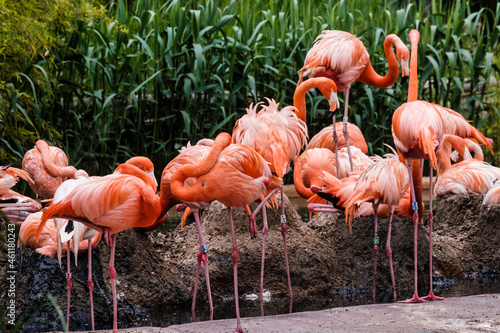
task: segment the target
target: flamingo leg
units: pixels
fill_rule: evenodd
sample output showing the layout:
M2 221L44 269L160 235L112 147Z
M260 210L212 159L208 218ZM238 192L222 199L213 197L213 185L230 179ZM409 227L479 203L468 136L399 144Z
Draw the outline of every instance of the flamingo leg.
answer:
M422 298L429 301L438 300L442 300L445 298L441 297L435 296L433 292L433 271L432 248L432 228L433 224L432 201L432 183L433 169L434 168L430 167L429 184L430 188L429 195L429 211L428 215L429 229L429 249L430 283L430 291L428 295Z
M212 301L210 284L208 264L208 251L204 240L200 215L198 210L193 210L193 212L198 230L199 236L200 250L198 254L197 265L197 270L196 274L194 290L192 306L192 312L194 313L195 308L199 277L200 268L203 263L205 269L205 273L209 302L210 312L212 317L213 311L213 305Z
M94 322L94 317L93 296L93 291L94 285L92 279L92 252L91 239L88 239L88 284L90 299L91 319L92 331L96 330L95 329Z
M347 129L348 117L348 112L349 92L350 87L346 87L345 98L345 103L343 121L343 133L347 148L350 166L350 170L353 171L352 157L349 142L349 134Z
M375 223L374 232L374 237L373 241L374 247L374 266L373 287L373 302L375 305L376 301L376 281L377 265L377 261L379 250L379 245L378 247L379 242L378 231L378 204L374 203L373 202L374 220L374 225Z
M263 226L262 233L263 241L262 254L261 271L260 292L260 300L262 303L263 299L263 295L264 275L265 255L267 239L268 237L268 228L267 217L266 208L264 205L262 209L263 217Z
M233 249L232 258L233 264L234 278L234 282L235 304L236 310L237 328L235 332L244 332L241 326L240 319L239 305L238 288L238 275L237 268L239 256L236 240L236 238L233 221L231 209L230 207L227 208L230 225Z
M339 162L338 147L338 136L336 132L335 117L335 113L332 117L333 121L333 135L334 147L336 159L336 177L339 178L340 178L339 173L340 166Z
M426 301L418 296L417 273L417 247L418 225L418 207L417 205L413 180L411 169L411 164L407 160L407 164L409 176L409 180L411 192L411 196L412 204L414 212L413 213L414 235L414 284L415 282L414 289L414 293L413 298L398 302L405 303L415 303L424 302Z
M113 333L118 333L117 324L117 306L116 279L117 273L116 275L116 270L114 265L114 261L116 244L116 238L117 234L109 235L109 230L107 230L108 235L107 236L111 238L111 243L110 241L111 249L109 271L112 288L113 304Z
M256 216L260 210L271 197L272 196L280 190L280 187L273 189L260 203L256 208L249 218L250 220L250 230L251 238L255 238L256 236Z
M66 324L67 330L69 330L69 326L70 308L70 297L72 286L72 274L70 270L70 241L68 241L67 244L67 271L66 275L67 283L67 313Z
M289 267L288 255L287 254L286 232L286 216L284 210L284 193L283 186L281 186L281 198L282 208L280 217L281 223L281 231L283 239L284 245L284 252L285 260L287 275L290 298L291 300L293 297Z
M392 251L390 243L391 243L392 224L392 220L395 207L391 205L390 210L388 226L388 231L386 247L386 252L389 262L389 263L391 278L394 302L396 302L396 292L394 274L392 258Z

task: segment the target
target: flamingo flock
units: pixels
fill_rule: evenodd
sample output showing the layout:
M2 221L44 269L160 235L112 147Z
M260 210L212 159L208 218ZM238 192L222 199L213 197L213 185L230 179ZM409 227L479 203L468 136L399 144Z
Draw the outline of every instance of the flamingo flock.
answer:
M345 214L345 220L351 226L357 216L374 215L374 269L373 292L374 298L379 247L378 216L389 216L386 250L391 274L393 300L397 300L391 248L391 223L393 215L411 217L414 227L414 246L415 288L413 297L402 302L413 303L444 299L433 294L432 286L432 194L429 201L430 294L420 298L417 288L417 226L423 222L422 178L421 160L429 160L431 188L434 169L438 176L433 195L476 193L485 195L484 204L500 204L500 169L483 162L481 144L492 150L492 142L453 110L418 99L417 52L420 35L416 29L409 33L411 50L395 35L388 35L383 43L389 70L384 77L374 71L366 49L358 38L344 31L325 30L316 40L305 59L293 98L293 105L281 107L272 99L249 105L246 114L236 121L232 134L222 132L214 139L206 138L193 145L188 144L163 170L159 186L154 175L154 164L146 157L134 157L116 167L114 173L98 177L70 166L64 151L41 140L23 156L22 170L9 165L0 168L0 206L3 217L20 225L19 243L45 256L61 258L66 253L68 270L66 274L68 297L66 322L69 327L71 278L69 269L70 251L74 252L76 260L79 251L88 251L89 273L88 279L92 327L94 331L91 260L92 251L102 237L111 249L109 268L113 299L113 332L117 332L117 276L114 263L117 234L133 227L152 232L162 224L169 209L175 206L193 213L198 231L199 243L192 307L194 312L200 272L203 265L211 313L213 309L208 263L209 247L203 235L201 211L217 200L226 206L231 234L237 332L245 332L240 322L238 287L238 250L232 213L233 207L244 207L249 214L250 237L256 237L256 213L263 210L261 282L260 299L263 294L264 269L268 226L266 209L279 209L290 300L293 296L288 261L283 185L283 177L293 169L293 180L297 192L308 200L311 213ZM360 128L348 122L348 104L350 87L356 80L380 88L390 87L398 79L400 65L402 77L409 76L408 99L393 113L392 128L395 150L384 157L368 156L368 146ZM306 93L314 88L318 89L327 101L332 115L340 108L337 91L346 93L342 122L336 122L320 131L309 140L306 119ZM21 179L26 180L37 196L37 200L22 196L11 189ZM253 213L248 206L255 201L260 201ZM40 201L48 206L41 211Z

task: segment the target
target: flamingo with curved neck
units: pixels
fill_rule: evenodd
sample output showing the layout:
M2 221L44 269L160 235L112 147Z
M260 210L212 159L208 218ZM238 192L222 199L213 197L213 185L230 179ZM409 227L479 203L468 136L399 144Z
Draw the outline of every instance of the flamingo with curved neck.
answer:
M348 117L349 89L355 81L363 82L379 88L385 88L395 83L399 74L398 59L401 64L403 78L409 74L408 65L410 54L406 45L394 34L388 35L384 42L384 50L389 68L387 73L384 77L376 73L371 64L368 52L362 42L355 36L345 31L325 30L317 37L313 46L307 53L303 66L300 70L298 85L302 82L303 76L316 77L328 77L334 81L340 91L345 93L345 101L343 121L344 125L343 132L350 157L349 139L349 134L347 129ZM336 146L338 140L336 132L333 130L333 138ZM396 57L394 53L394 45L396 49ZM352 171L352 162L350 158L350 163Z

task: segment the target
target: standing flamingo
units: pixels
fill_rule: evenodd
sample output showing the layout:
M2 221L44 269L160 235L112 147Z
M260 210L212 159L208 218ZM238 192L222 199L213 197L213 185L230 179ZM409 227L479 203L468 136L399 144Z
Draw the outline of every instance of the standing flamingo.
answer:
M382 77L376 73L371 64L368 52L360 40L348 32L333 30L324 30L316 39L312 48L308 51L303 66L300 70L298 85L302 82L303 76L316 77L324 76L333 79L340 91L345 93L345 103L343 121L343 133L350 157L349 138L349 133L347 129L348 116L349 91L353 82L358 81L366 83L379 88L386 88L395 83L399 74L398 60L401 64L403 77L409 74L408 65L409 51L405 44L394 34L388 35L384 42L384 49L389 67L387 75ZM338 139L336 131L333 131L333 138L336 147ZM396 46L396 56L394 55L393 46Z
M377 259L379 250L378 223L378 205L382 203L389 205L389 217L386 249L386 253L389 260L394 302L396 299L396 293L393 266L392 263L392 251L390 246L392 217L395 209L408 187L409 183L408 173L404 165L395 156L391 158L381 159L363 171L356 183L353 194L345 205L346 219L351 226L353 215L361 203L368 202L372 202L375 221L374 253L373 299L375 303L376 279L376 273Z
M233 143L242 144L252 148L264 158L270 165L271 171L281 178L289 171L291 162L299 156L301 150L306 144L308 136L307 132L305 108L299 110L291 105L278 110L278 104L273 100L266 98L268 102L267 106L262 103L252 104L247 109L247 114L238 119L233 130ZM290 297L293 297L290 278L286 245L286 216L284 210L284 199L283 186L281 186L281 231L284 243L285 259L289 287ZM331 102L336 106L336 95L331 86L324 89L324 94L332 98ZM259 205L250 217L251 231L255 229L255 216L263 205ZM263 229L263 249L265 249L268 230L266 225ZM264 252L263 253L261 275L263 274ZM257 112L258 107L262 105L261 111ZM261 283L261 299L263 289ZM264 195L270 195L267 191Z
M400 106L394 113L392 129L395 145L407 163L411 174L410 179L412 191L412 202L414 213L415 249L415 292L413 297L404 302L419 302L427 300L438 300L443 298L434 296L432 278L432 225L433 221L432 204L432 191L429 200L429 212L428 216L429 228L430 291L428 296L419 299L417 291L417 237L417 223L422 220L423 216L421 164L419 160L423 158L428 159L432 165L430 169L430 185L432 189L432 180L433 168L438 171L436 152L442 144L444 134L451 134L466 138L472 137L484 143L492 150L491 144L485 136L467 122L463 116L452 110L438 105L418 100L417 56L418 44L420 36L418 30L411 30L410 35L411 48L410 81L408 93L408 102Z
M107 242L111 247L109 272L111 280L113 299L113 333L117 331L116 271L114 265L115 250L117 233L127 229L136 227L145 228L155 223L160 212L160 201L156 193L157 188L154 180L146 172L131 164L125 163L117 167L117 172L108 176L94 178L76 187L62 200L49 206L44 212L38 231L37 240L46 221L55 216L83 223L103 233Z
M243 332L240 322L238 288L237 270L238 260L238 251L232 216L231 207L243 207L258 199L266 190L279 189L282 183L282 179L273 175L269 166L265 159L253 149L245 145L239 144L229 144L231 137L226 133L222 133L217 137L214 148L203 162L199 165L182 165L171 177L171 189L174 196L189 204L200 202L209 202L216 200L227 206L233 247L232 257L234 270L234 285L237 325L237 332ZM191 177L196 177L196 182L189 187L185 187L185 180ZM224 139L223 143L227 147L223 150L215 149L220 139ZM266 216L264 213L264 226L267 226ZM202 240L200 232L200 243Z

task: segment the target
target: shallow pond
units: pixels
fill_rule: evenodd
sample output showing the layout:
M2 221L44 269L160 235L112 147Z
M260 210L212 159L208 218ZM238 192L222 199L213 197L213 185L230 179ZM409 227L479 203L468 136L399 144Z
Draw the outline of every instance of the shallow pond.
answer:
M252 317L285 314L292 312L315 311L338 307L343 307L360 305L373 304L372 290L352 291L337 290L329 293L300 295L295 295L291 303L287 294L279 295L273 295L261 303L258 299L247 300L243 295L240 300L240 311L241 317ZM473 278L460 280L435 281L434 290L437 296L450 297L455 297L495 293L500 293L500 276L477 276ZM165 327L171 325L210 320L210 312L207 303L199 301L196 306L196 311L194 316L189 306L182 308L161 308L151 312L149 319L140 325ZM224 302L214 301L214 310L212 320L235 318L234 299L229 299ZM176 228L179 222L180 214L174 211L170 213L164 225L162 232L170 232ZM305 222L309 221L309 211L304 207L305 199L290 200ZM392 303L392 293L388 290L377 290L376 303ZM413 295L413 290L398 290L397 299L402 300L409 298ZM429 292L419 285L420 296L424 296Z

